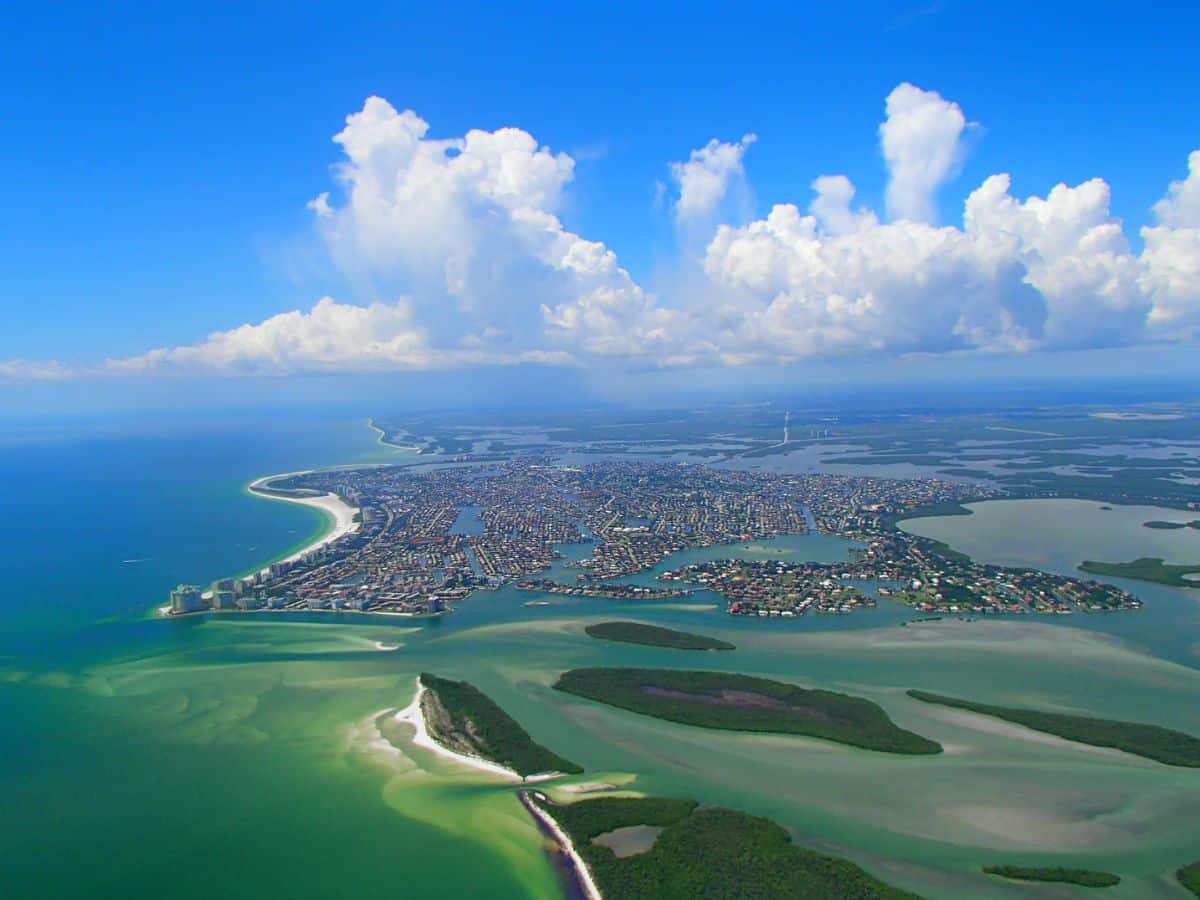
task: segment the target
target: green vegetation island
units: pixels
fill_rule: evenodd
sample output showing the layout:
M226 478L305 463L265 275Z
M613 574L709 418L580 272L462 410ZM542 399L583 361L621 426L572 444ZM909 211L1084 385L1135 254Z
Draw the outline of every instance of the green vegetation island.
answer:
M419 680L425 691L421 700L421 710L430 736L452 751L489 760L513 770L523 777L550 772L577 774L583 771L582 767L556 754L534 741L520 725L489 697L467 682L454 681L423 672Z
M908 690L908 696L926 702L969 711L1001 719L1080 743L1121 750L1169 765L1184 767L1200 767L1200 739L1187 734L1158 726L1025 709L987 705L919 690Z
M1130 562L1114 563L1087 560L1081 563L1077 568L1087 573L1134 579L1158 583L1170 586L1200 588L1200 582L1184 577L1190 575L1200 575L1200 564L1188 565L1165 564L1162 558L1142 557Z
M633 668L579 668L561 674L554 689L639 713L683 724L723 730L797 734L882 752L915 755L942 753L942 745L896 726L880 706L864 698L733 673Z
M626 621L612 621L587 626L584 631L590 636L597 639L675 649L686 650L735 650L735 644L704 636L641 623Z
M985 873L1015 880L1066 883L1091 888L1101 888L1114 886L1120 883L1121 879L1117 874L1101 871L1056 867L1027 867L1007 865L995 865L982 868Z
M1186 889L1192 892L1195 896L1200 897L1200 860L1180 868L1176 872L1176 876L1181 885Z
M1196 519L1185 523L1179 522L1160 520L1154 520L1143 523L1143 527L1161 530L1178 530L1186 528L1196 529L1200 530L1200 519Z
M695 801L661 798L599 798L558 805L533 792L526 792L526 799L555 820L570 839L605 900L691 900L698 897L714 900L750 898L858 898L864 900L912 900L916 895L891 887L849 861L794 846L788 833L775 822L730 809L711 807L700 809Z

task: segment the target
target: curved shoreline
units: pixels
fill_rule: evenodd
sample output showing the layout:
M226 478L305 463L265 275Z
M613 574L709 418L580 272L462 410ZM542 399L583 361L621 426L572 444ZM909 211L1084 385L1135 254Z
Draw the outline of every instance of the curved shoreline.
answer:
M550 773L523 778L516 772L490 760L453 751L438 742L429 732L421 706L421 701L427 689L417 677L415 694L408 705L392 714L392 720L412 725L415 730L413 744L429 751L442 758L454 761L466 767L502 777L506 780L527 784L559 777L559 773ZM521 802L543 829L553 836L561 851L567 858L576 880L587 900L603 900L590 871L567 834L552 817L529 798L527 790L522 790L517 793Z
M267 491L273 480L312 473L319 470L307 469L293 472L268 475L255 479L246 486L246 491L257 498L303 504L320 510L330 522L329 527L312 541L285 557L271 559L265 564L246 573L234 577L234 581L250 581L258 576L270 574L271 565L295 561L349 533L357 531L360 526L360 508L353 507L334 492L312 497L291 496ZM189 613L177 614L174 618L210 614L215 610L205 609ZM157 614L170 617L170 606L155 607ZM202 591L201 597L206 600L212 598L212 588Z
M380 445L399 450L421 453L422 449L420 446L413 444L409 445L403 444L399 444L387 440L387 434L384 430L374 423L373 418L368 418L367 423L370 428L378 433L378 442Z
M394 720L407 723L413 726L416 731L413 741L415 745L428 750L443 758L453 760L465 766L510 780L519 782L526 781L517 772L499 764L482 758L453 751L436 741L430 733L421 708L421 701L427 689L417 677L416 693L409 705L394 714Z
M590 870L565 831L552 816L538 805L536 799L531 799L529 794L533 793L535 797L545 797L537 792L519 791L519 797L522 803L539 824L551 834L568 859L580 888L588 900L603 900L602 895L594 880Z
M272 481L283 478L309 474L317 470L310 469L264 476L254 480L247 487L247 491L259 498L303 504L320 510L332 518L332 527L312 542L286 557L273 560L257 571L268 574L271 564L294 561L323 546L359 529L360 525L358 518L361 509L352 506L335 493L328 493L314 497L289 496L267 491Z

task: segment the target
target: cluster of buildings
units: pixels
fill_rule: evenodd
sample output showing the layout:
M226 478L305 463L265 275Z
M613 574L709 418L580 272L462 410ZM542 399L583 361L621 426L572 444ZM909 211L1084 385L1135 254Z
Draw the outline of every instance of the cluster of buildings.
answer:
M695 584L719 593L728 601L728 612L737 615L747 615L795 617L809 612L838 614L851 612L858 608L876 605L876 600L845 580L853 576L832 566L813 563L792 563L776 560L723 559L684 566L658 575L660 580Z
M604 580L645 571L679 550L806 532L807 524L800 498L782 476L674 464L608 463L587 467L588 481L586 496L595 500L584 521L597 542L590 558L578 562L580 581Z
M563 594L621 600L660 600L677 599L689 596L692 592L688 589L657 588L625 583L596 583L568 584L545 578L541 579L527 579L516 584L519 589L543 593Z
M727 559L687 566L662 574L664 580L705 585L725 596L731 613L757 615L801 615L808 611L845 613L875 603L859 586L863 581L879 583L877 593L927 613L976 614L1059 614L1139 609L1142 602L1126 591L1110 584L1035 570L978 563L936 542L898 530L894 523L908 511L961 503L987 496L979 487L927 479L889 480L849 476L807 475L790 480L812 509L819 531L862 542L865 546L852 561L839 563L763 561Z
M663 575L664 580L699 583L725 594L733 614L776 615L849 611L875 602L852 581L880 580L894 597L924 611L977 612L1053 612L1136 608L1137 598L1108 585L1039 572L980 565L894 528L894 519L913 509L983 498L987 494L976 486L926 479L891 480L837 475L785 475L670 463L606 461L583 466L555 465L546 457L531 456L498 463L418 472L399 466L304 473L271 483L274 493L336 493L359 508L360 528L297 559L276 564L250 578L218 580L207 592L182 584L170 593L172 615L211 610L339 610L410 615L438 613L476 590L512 583L529 590L631 599L659 599L686 595L689 589L613 584L611 579L647 570L677 551L815 530L861 541L867 548L856 560L833 564L724 560L685 567ZM574 584L533 578L561 557L560 544L591 541L591 556L577 562Z

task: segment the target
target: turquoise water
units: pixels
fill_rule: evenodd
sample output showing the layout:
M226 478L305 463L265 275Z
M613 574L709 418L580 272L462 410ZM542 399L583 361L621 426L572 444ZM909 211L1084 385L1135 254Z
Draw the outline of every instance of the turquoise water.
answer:
M1041 739L907 699L905 687L930 688L975 698L1143 719L1200 733L1200 670L1182 663L1178 633L1156 636L1153 614L1115 641L1121 617L1103 617L1109 635L1091 627L1092 617L1076 617L1075 628L1045 621L944 622L898 627L911 615L890 602L847 616L810 616L799 620L732 619L703 591L685 600L639 605L573 597L546 596L551 606L524 607L536 595L511 589L479 593L448 617L421 623L336 615L288 618L268 614L181 621L144 616L178 580L202 581L244 570L305 542L322 527L317 512L252 498L243 487L252 477L331 463L387 460L389 453L360 422L211 423L201 426L29 435L0 444L0 466L14 511L2 561L9 588L0 595L0 897L555 897L561 894L541 838L507 786L412 746L403 734L386 740L374 723L381 713L407 705L422 669L471 680L485 689L530 730L534 738L586 766L585 781L603 780L646 792L689 796L776 818L803 843L849 856L887 879L933 897L1020 896L1026 892L983 877L978 866L998 861L1103 866L1127 879L1112 897L1176 896L1167 873L1200 854L1200 773ZM871 696L901 725L943 742L944 756L905 759L790 737L715 733L640 717L560 694L549 687L561 670L583 664L729 668ZM730 654L694 654L598 642L584 634L586 623L623 616L726 638L739 647ZM820 535L737 546L738 556L845 559L852 545ZM1024 532L1020 518L980 531L960 530L950 542L977 540L1004 554L1007 531ZM724 554L708 547L671 560L673 564ZM1158 631L1179 632L1183 606Z

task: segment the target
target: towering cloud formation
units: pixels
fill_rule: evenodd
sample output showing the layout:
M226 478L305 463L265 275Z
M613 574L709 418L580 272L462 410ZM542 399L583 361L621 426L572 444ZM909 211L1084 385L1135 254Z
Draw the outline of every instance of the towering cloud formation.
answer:
M1200 330L1200 150L1189 155L1189 174L1185 180L1171 183L1167 195L1153 207L1159 224L1141 229L1145 248L1142 254L1143 269L1138 286L1153 300L1148 329L1156 336L1168 339L1196 339Z
M945 100L936 92L926 91L904 82L891 92L886 101L886 119L879 129L882 152L890 173L887 195L888 213L893 218L927 223L936 221L936 191L957 169L963 157L962 137L967 121L958 105Z
M686 288L668 285L659 299L638 285L606 245L565 229L557 214L575 171L571 157L541 146L523 129L471 130L461 137L432 140L426 120L373 96L334 138L344 152L335 189L309 202L316 226L351 284L373 301L361 306L323 298L308 312L292 311L211 335L194 345L162 349L89 368L50 362L0 361L0 378L59 378L88 373L183 371L283 374L310 371L406 369L531 361L580 365L620 359L643 367L788 362L817 357L1101 347L1152 341L1194 340L1200 327L1200 150L1190 156L1188 177L1171 183L1141 235L1145 247L1137 253L1110 209L1110 188L1099 178L1023 199L1012 196L1008 175L991 175L966 198L961 225L935 225L936 193L961 162L967 119L956 104L907 83L890 93L879 137L889 176L886 217L855 203L855 185L843 174L817 177L806 214L795 203L779 203L762 219L708 229L733 189L744 182L744 156L753 134L729 144L714 140L669 167L679 190L673 213L703 251L682 261Z
M365 274L374 284L407 294L432 342L447 350L470 350L475 358L518 359L539 348L544 308L554 310L567 303L579 307L579 321L606 322L611 310L644 306L644 295L605 246L565 230L556 215L564 189L573 177L573 159L540 146L530 134L517 128L469 132L462 138L428 139L428 124L412 111L399 112L381 98L372 97L335 138L347 155L337 172L348 201L322 216L321 227L337 259L350 272Z

